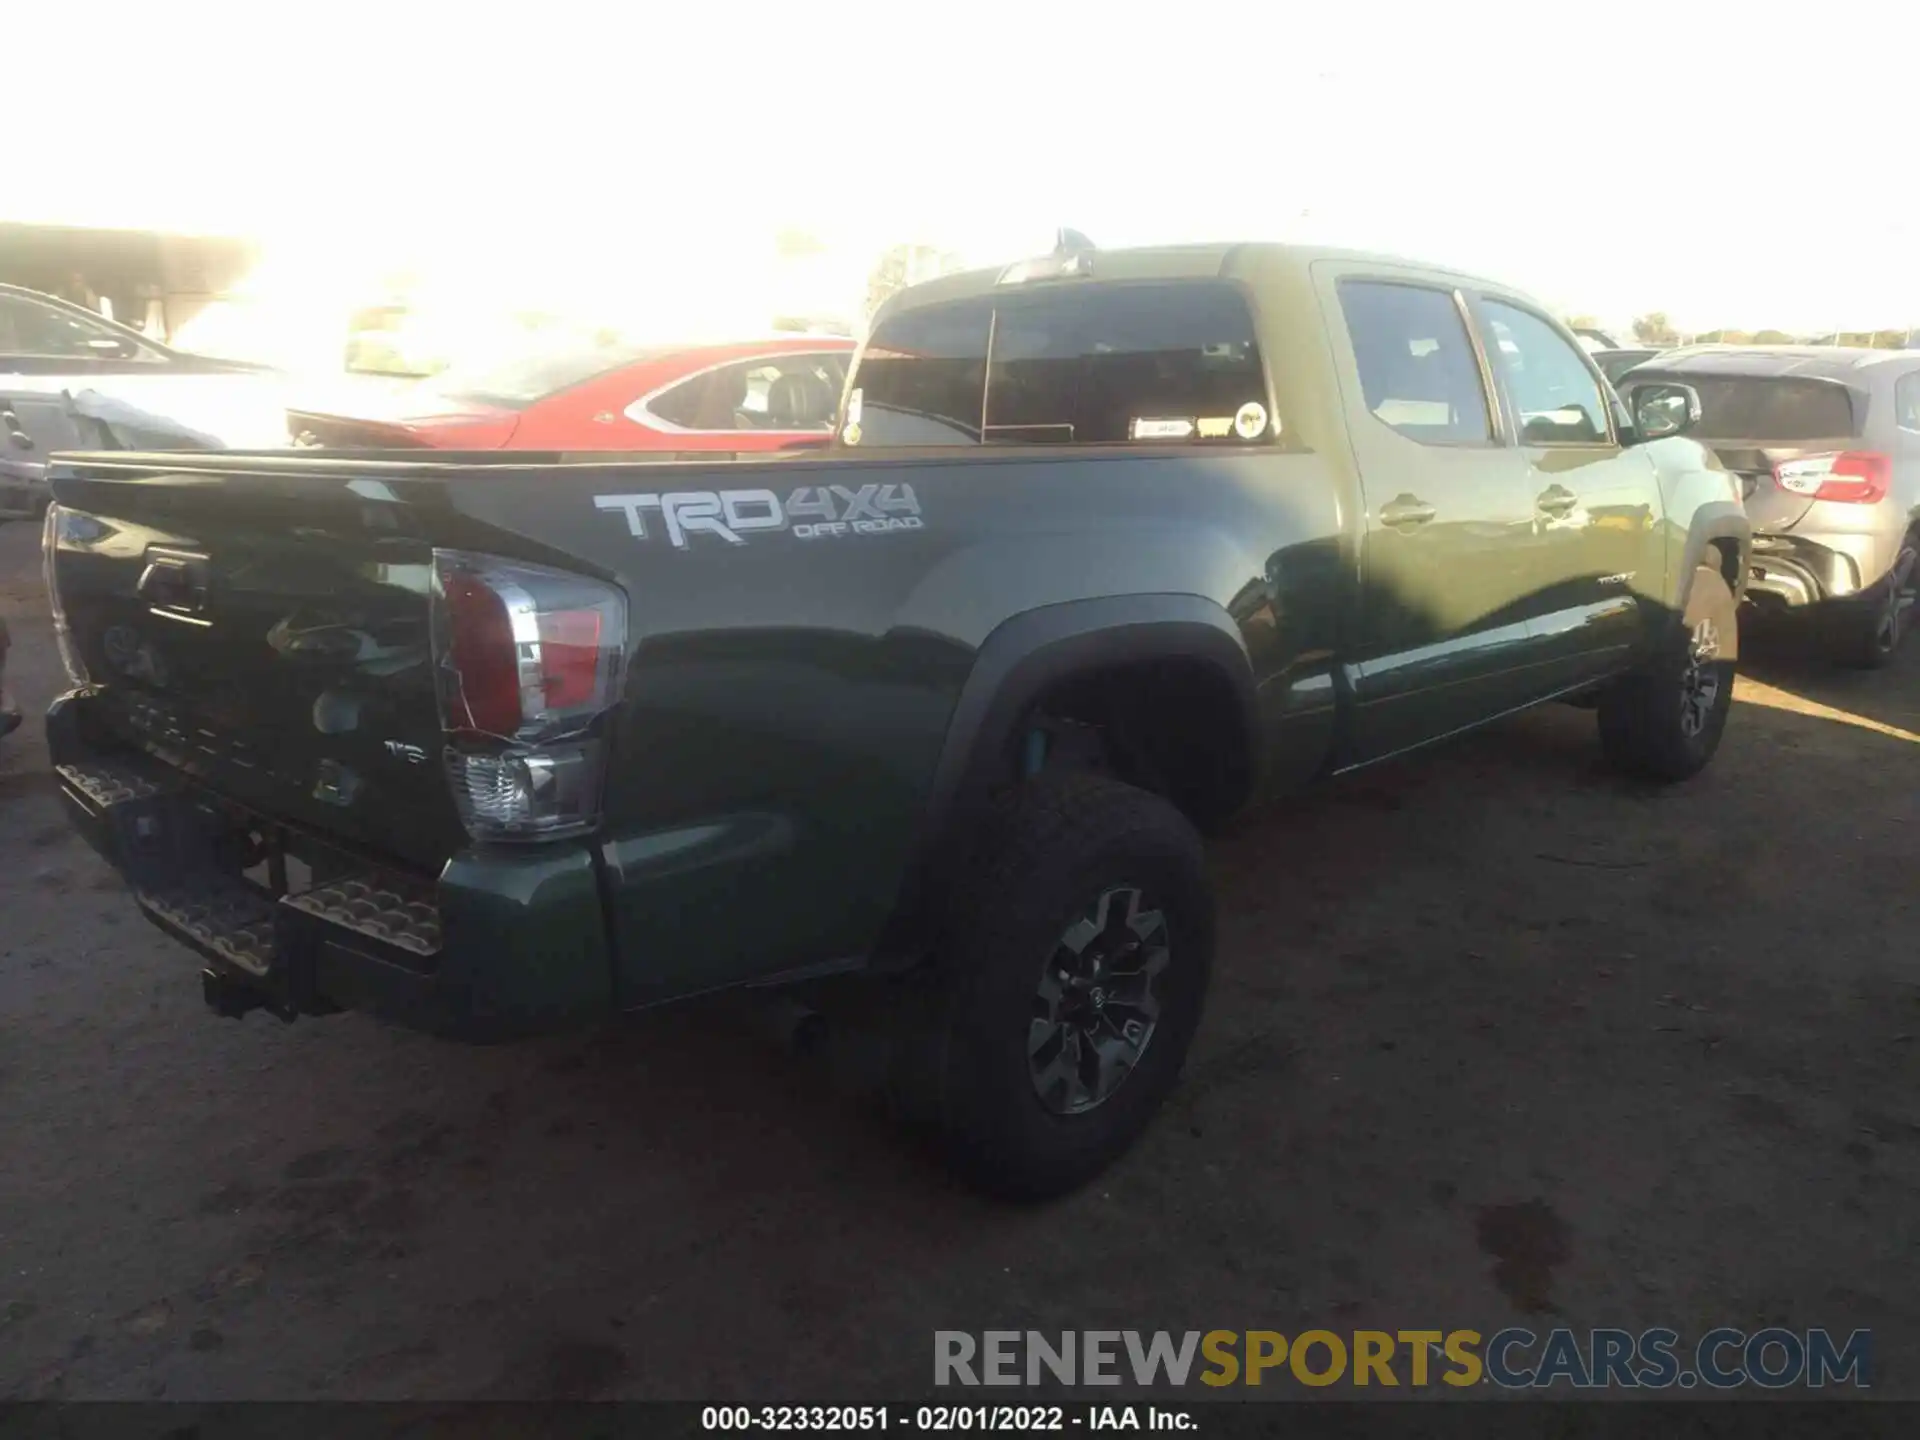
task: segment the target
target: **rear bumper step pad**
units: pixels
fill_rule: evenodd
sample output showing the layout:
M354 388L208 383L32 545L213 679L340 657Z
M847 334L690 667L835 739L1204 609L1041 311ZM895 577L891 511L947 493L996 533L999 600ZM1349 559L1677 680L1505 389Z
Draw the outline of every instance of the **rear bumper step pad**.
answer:
M204 806L186 782L132 756L56 766L68 815L93 847L125 876L145 917L209 962L208 994L231 997L237 988L257 992L261 1003L288 1020L301 1013L326 1013L344 1007L376 1009L419 1023L434 1009L442 932L433 883L352 860L352 868L297 892L276 896L213 862L214 846ZM223 998L222 1013L243 1013Z

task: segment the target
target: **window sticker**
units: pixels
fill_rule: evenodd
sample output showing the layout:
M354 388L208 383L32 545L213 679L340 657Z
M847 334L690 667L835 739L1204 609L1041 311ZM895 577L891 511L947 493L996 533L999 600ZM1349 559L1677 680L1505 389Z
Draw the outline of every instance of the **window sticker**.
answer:
M1136 418L1131 422L1130 437L1134 440L1173 440L1190 438L1195 432L1195 421L1187 418Z

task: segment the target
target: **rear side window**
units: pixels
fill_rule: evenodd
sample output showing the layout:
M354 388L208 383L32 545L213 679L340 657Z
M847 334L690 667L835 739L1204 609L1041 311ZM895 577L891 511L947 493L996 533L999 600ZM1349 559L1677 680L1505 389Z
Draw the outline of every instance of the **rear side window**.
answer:
M1353 347L1367 409L1384 424L1414 440L1429 443L1487 442L1492 434L1482 378L1466 327L1451 293L1424 287L1389 282L1342 281L1339 286L1340 303Z
M1668 379L1691 385L1701 397L1702 417L1695 433L1703 439L1793 443L1816 440L1850 438L1858 434L1851 393L1840 383L1797 377L1735 376L1677 372L1670 376L1639 370L1633 382Z
M1916 371L1898 378L1895 395L1897 423L1903 429L1920 432L1920 371Z
M840 357L830 354L795 354L742 361L705 371L656 395L646 406L652 415L686 431L704 432L755 430L794 432L830 430L843 379Z
M1250 314L1240 291L1220 281L1141 284L1078 284L922 307L892 316L876 328L860 363L848 401L849 443L875 445L1183 443L1256 441L1272 436L1264 372Z
M149 362L160 360L159 354L139 345L132 337L82 316L20 296L0 295L0 354L42 359L103 360L134 359Z

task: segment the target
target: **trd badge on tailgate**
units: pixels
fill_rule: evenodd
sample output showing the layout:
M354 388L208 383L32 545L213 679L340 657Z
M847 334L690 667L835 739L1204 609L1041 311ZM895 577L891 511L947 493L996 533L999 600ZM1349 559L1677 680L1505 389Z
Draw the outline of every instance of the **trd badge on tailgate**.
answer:
M799 487L783 501L768 489L602 495L594 497L597 509L623 512L633 537L649 539L648 518L657 516L668 540L677 548L688 549L692 534L709 534L735 546L746 543L746 535L762 532L790 532L798 540L923 529L920 507L910 483L866 484L856 488L838 485Z

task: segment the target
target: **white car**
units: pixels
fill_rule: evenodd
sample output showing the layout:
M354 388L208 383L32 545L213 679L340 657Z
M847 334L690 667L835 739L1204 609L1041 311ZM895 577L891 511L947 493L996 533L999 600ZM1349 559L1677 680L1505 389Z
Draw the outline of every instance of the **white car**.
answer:
M64 449L130 448L257 449L287 446L285 383L281 375L267 367L182 353L72 303L18 287L0 284L0 514L20 513L37 507L47 454Z

